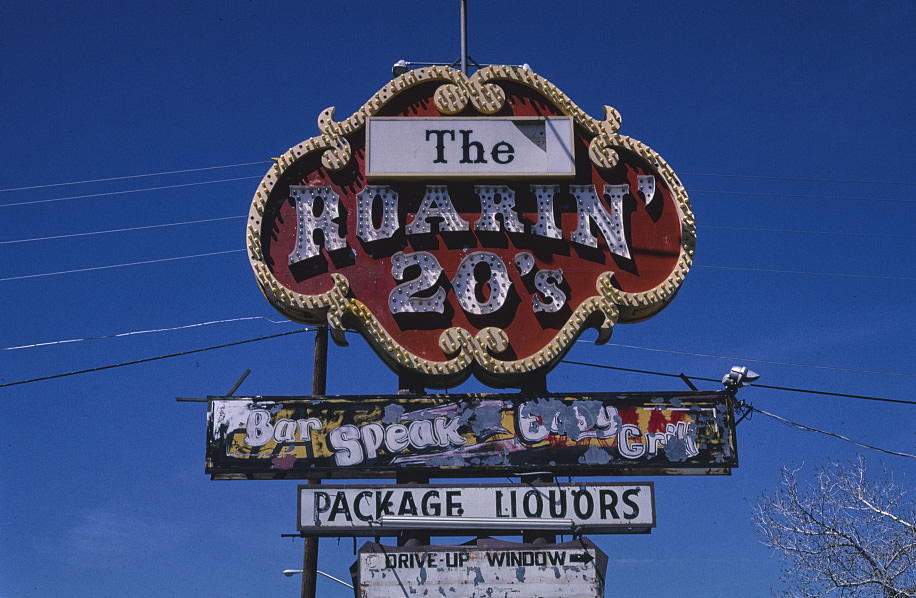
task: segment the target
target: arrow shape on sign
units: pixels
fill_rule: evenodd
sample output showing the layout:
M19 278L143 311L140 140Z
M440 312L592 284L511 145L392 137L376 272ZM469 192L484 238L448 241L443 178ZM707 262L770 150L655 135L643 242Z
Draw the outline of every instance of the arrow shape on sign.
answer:
M580 554L572 554L569 558L570 562L578 562L586 564L593 560L593 557L587 552Z

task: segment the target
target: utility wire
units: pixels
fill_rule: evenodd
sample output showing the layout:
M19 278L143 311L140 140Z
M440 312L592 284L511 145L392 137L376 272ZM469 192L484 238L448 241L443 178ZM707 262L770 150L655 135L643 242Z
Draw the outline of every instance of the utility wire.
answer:
M751 411L770 417L797 429L822 434L845 441L860 447L896 456L907 457L916 459L916 455L900 452L893 451L870 445L859 442L838 434L803 425L786 419L755 407L747 405Z
M171 227L187 225L209 223L230 220L236 220L247 218L247 216L229 216L223 217L179 222L149 225L107 230L67 234L14 240L0 241L0 245L52 240L56 240L88 236L137 231Z
M95 231L30 238L0 241L0 245L52 240L57 240L115 233L130 232L187 225L207 223L230 220L236 220L248 218L244 215L177 222ZM821 231L735 227L699 225L696 229L703 230L716 230L791 234L808 235L834 236L897 239L916 239L916 235L868 233L858 233L835 231Z
M138 360L124 363L53 375L10 383L0 384L0 388L22 384L93 372L180 356L244 344L304 332L310 329L304 329L204 348ZM899 404L916 405L916 402L880 397L875 397L795 388L764 385L755 383L753 387L792 392L849 398ZM567 360L563 360L562 363L604 369L669 377L683 379L683 375L646 370L627 368ZM721 383L720 380L688 375L688 379L717 383Z
M909 405L916 405L916 401L911 401L881 397L877 397L825 391L768 385L753 383L754 387L765 389L816 395L855 399Z
M728 195L798 199L822 199L837 200L860 201L879 202L902 203L916 203L916 200L907 199L861 197L838 196L808 195L758 192L736 191L702 190L693 189L688 192L692 195L698 193L722 195Z
M173 261L228 254L247 251L246 249L238 249L217 252L205 253L150 260L75 269L60 271L22 275L0 278L0 282L12 281L102 270L108 269ZM872 279L902 281L916 281L915 277L901 277L835 273L754 268L705 265L692 264L692 268L701 269L724 270L782 274L838 277L860 279Z
M93 198L126 194L179 188L262 178L261 175L223 179L145 188L69 196L39 200L0 204L0 208L31 205L77 199ZM707 194L765 197L796 199L819 199L903 203L916 203L916 200L904 199L859 197L807 195L737 191L701 190L690 190L691 195L698 193Z
M607 343L606 345L620 348L670 354L719 359L735 362L750 362L777 365L865 374L889 376L916 377L916 374L849 368L767 360L744 357L727 356L701 353L644 347L614 343ZM273 324L292 323L288 320L275 321L263 316L249 316L196 323L171 327L127 332L107 335L44 342L26 345L6 347L0 347L0 351L8 351L42 347L88 341L127 337L136 335L183 330L211 325L256 320L265 320ZM653 372L620 368L627 371L662 375L657 372ZM579 362L567 361L566 363L581 365L590 365ZM358 330L348 329L347 332L358 334ZM778 387L773 387L782 390L798 390ZM611 367L591 364L595 367ZM671 377L681 377L672 373ZM589 341L579 340L584 343Z
M606 346L613 346L622 348L640 350L654 352L709 358L723 359L731 361L745 361L775 365L798 367L865 374L871 374L892 376L911 377L916 378L916 374L896 372L856 369L831 366L804 364L766 360L742 357L726 356L702 353L662 349L644 347L612 343L606 343Z
M127 190L79 195L62 197L40 200L34 200L12 203L0 204L0 208L32 205L70 200L102 197L136 193L180 188L230 182L257 179L262 179L261 175L253 176L239 177L216 180L187 183Z
M881 397L858 395L815 390L759 384L755 382L750 386L757 388L772 390L829 396L899 404L916 405L916 401L911 401ZM568 360L564 359L560 363L611 370L683 379L681 375L647 370L628 368ZM721 384L721 380L694 376L687 376L688 379Z
M252 162L177 170L84 180L0 189L0 193L92 183L105 182L179 174L240 167L271 164L271 161L262 160ZM680 176L691 176L713 178L723 178L753 180L789 181L802 182L819 182L849 184L889 185L896 186L916 186L916 182L896 181L881 181L863 180L776 176L748 175L721 173L709 173L681 172Z
M96 340L119 338L152 333L169 332L196 328L211 325L256 320L263 320L273 324L289 324L293 322L289 320L276 321L264 316L251 316L196 323L192 324L162 328L136 331L107 335L44 342L26 345L6 347L0 348L0 351L8 351L42 347Z
M260 161L235 164L196 168L153 173L132 175L76 181L28 186L12 188L0 189L0 193L17 191L38 189L83 184L115 181L160 176L189 173L249 166L270 164L270 161Z
M182 356L276 338L307 332L312 329L304 328L303 329L250 339L197 349L103 366L8 383L0 384L1 388L100 371ZM796 423L766 411L747 405L750 410L775 419L786 424L801 430L819 433L848 442L860 447L892 455L905 457L916 458L916 455L893 451L858 442L838 434L825 431ZM681 375L647 371L648 370L630 370L608 366L604 366L610 369L623 370L681 378ZM601 367L596 364L589 364L563 360L564 363ZM690 376L691 380L713 380L706 378ZM892 401L911 404L916 404L912 402L898 401Z
M888 181L875 181L859 180L816 178L789 177L751 175L721 174L705 173L694 173L682 172L681 175L686 176L745 179L760 180L777 180L807 182L822 182L852 184L888 185L911 186L916 186L916 182Z
M311 331L308 327L303 329L197 349L92 368L8 383L0 384L1 388L89 373L144 363L224 348ZM760 413L801 430L819 433L851 443L857 446L891 455L916 458L916 455L893 451L858 442L838 434L825 431L796 423L776 415L749 405L744 405L752 411ZM672 374L599 365L564 360L563 363L628 371L672 377L682 378L682 374ZM916 402L901 401L886 399L869 398L873 400L879 400L916 405ZM717 381L712 379L693 376L687 376L690 380ZM765 386L755 384L756 387L765 388ZM833 393L817 393L821 394L835 394ZM818 392L816 391L802 391L806 392Z
M249 339L181 352L163 355L92 368L13 382L0 384L0 388L8 387L48 380L101 371L160 360L188 355L255 342L308 332L309 328L301 329L272 335Z
M57 240L114 233L130 232L187 225L207 223L230 220L236 220L248 218L244 215L168 223L95 231L30 238L0 241L0 245L52 240ZM735 227L699 225L696 229L705 230L719 230L749 232L778 233L806 235L836 236L897 239L916 239L916 235L885 234L875 233L856 233L836 231L821 231Z
M916 281L916 277L881 276L877 275L839 273L806 271L797 271L789 270L723 266L703 265L693 264L691 268L755 272L761 273L803 275L833 277L864 279L890 280L901 281Z
M0 282L46 277L66 274L87 272L117 268L151 264L213 256L230 254L235 253L246 252L246 249L237 249L222 251L182 256L117 264L76 269L62 271L32 274L0 278Z
M709 230L721 230L751 232L782 233L808 235L828 235L854 237L901 239L916 239L916 235L880 234L882 233L858 233L834 231L813 231L807 230L775 229L734 227L698 225L696 229Z
M268 160L244 163L133 175L103 178L0 189L0 193L85 184L171 175L248 166L269 164ZM806 195L736 191L704 190L692 190L691 193L698 193L811 199L823 199L909 203L916 203L916 200L886 198ZM856 184L916 186L916 183L892 181L864 181L791 177L690 173L683 173L683 175L760 180L778 180ZM4 204L0 204L0 207L8 207L113 195L225 182L258 178L260 176L253 176L168 186L91 194Z

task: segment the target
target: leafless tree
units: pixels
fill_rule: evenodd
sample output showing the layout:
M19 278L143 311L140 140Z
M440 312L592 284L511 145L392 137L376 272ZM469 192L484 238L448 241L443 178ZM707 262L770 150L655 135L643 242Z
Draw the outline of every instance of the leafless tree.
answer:
M753 507L753 522L762 542L780 553L784 561L784 579L788 588L784 595L791 597L848 597L903 598L916 596L916 502L913 489L902 488L885 468L882 475L873 479L866 476L866 460L860 456L857 461L846 464L833 463L815 471L812 479L800 485L799 477L802 467L792 470L784 467L780 485L773 494L762 494Z

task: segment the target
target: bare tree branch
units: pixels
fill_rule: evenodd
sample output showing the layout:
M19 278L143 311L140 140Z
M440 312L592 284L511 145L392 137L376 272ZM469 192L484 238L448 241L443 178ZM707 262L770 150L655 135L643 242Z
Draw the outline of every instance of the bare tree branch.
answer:
M885 469L883 476L873 479L868 476L865 459L861 457L849 464L833 463L818 469L804 486L798 481L803 467L792 470L784 467L779 486L772 494L762 494L752 508L753 523L762 543L776 551L784 561L784 579L788 588L784 595L793 597L832 596L843 598L875 597L894 598L916 597L916 502L909 500L910 491L902 491Z

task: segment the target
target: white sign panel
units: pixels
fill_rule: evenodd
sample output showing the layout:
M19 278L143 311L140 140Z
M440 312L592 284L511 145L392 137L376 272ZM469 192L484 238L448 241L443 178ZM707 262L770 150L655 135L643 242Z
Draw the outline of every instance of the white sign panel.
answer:
M479 177L516 177L547 176L570 177L575 176L573 126L571 117L405 118L376 117L368 119L366 150L366 178L424 177L435 176L445 178L470 176Z
M656 525L652 482L639 483L599 483L530 485L514 484L378 486L347 485L333 486L299 486L299 530L305 534L334 536L357 535L379 536L394 535L405 529L434 529L436 535L470 535L471 531L519 531L529 529L552 530L558 532L646 533Z
M365 545L359 554L357 582L359 598L387 598L408 596L427 597L454 596L464 598L516 597L521 598L597 598L603 596L603 582L607 559L590 541L584 540L559 544L521 544L492 541L476 546L434 546L405 548Z

